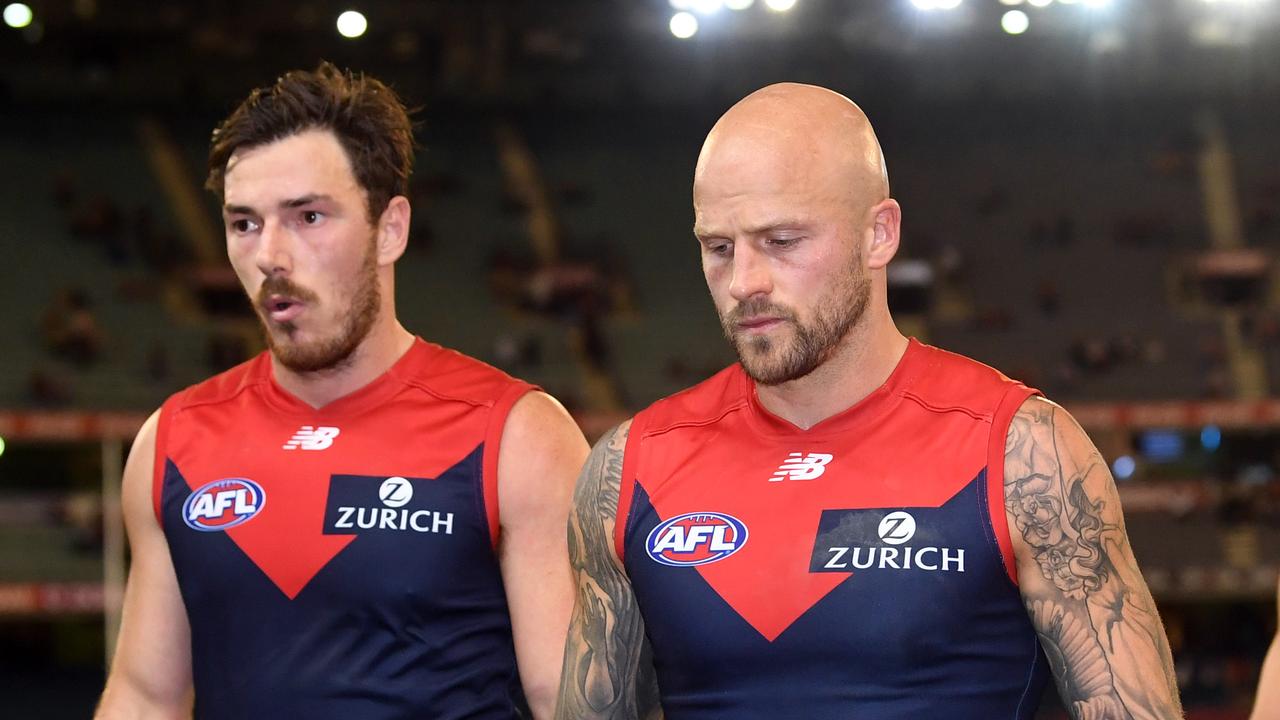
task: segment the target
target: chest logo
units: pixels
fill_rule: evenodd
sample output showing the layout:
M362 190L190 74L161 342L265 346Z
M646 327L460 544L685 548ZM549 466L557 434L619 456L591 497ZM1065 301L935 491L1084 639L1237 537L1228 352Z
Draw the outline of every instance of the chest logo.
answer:
M281 447L285 450L294 450L299 449L315 451L324 450L330 447L335 439L340 433L340 429L336 427L304 425Z
M910 540L915 533L916 527L915 519L908 513L901 511L897 511L885 515L878 525L878 535L883 542L893 545L900 545Z
M382 482L379 488L379 497L383 504L392 508L398 508L407 504L413 498L413 486L408 480L402 477L397 476L388 478Z
M914 515L906 511L862 510L825 510L819 523L819 529L810 563L810 572L850 572L854 570L887 570L965 573L966 548L949 546L946 536L938 530L939 526L935 511L922 510L927 513L924 524L918 526Z
M768 481L777 482L785 480L810 480L815 479L823 475L827 464L832 461L834 455L821 453L808 453L792 452Z
M331 479L324 526L325 534L356 534L362 531L404 531L425 534L453 535L455 513L437 509L428 485L432 481L395 476L383 478L365 476L334 475Z
M748 529L741 520L726 514L714 512L698 512L684 514L670 519L656 526L647 537L646 548L648 555L655 561L664 565L680 567L698 566L722 560L741 549L748 540Z
M192 493L184 503L182 512L185 523L193 529L203 532L224 531L248 521L261 512L265 504L265 493L259 484L246 478L225 478L208 483Z

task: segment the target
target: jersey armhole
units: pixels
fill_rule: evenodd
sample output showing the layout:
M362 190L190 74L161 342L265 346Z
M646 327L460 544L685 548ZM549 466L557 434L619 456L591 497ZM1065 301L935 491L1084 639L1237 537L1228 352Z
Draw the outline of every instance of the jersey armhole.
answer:
M1018 585L1017 569L1004 501L1004 472L1006 441L1008 430L1013 417L1024 402L1031 397L1040 395L1039 391L1027 387L1019 383L1005 392L993 416L988 449L986 481L987 505L991 526L997 542L1007 575L1014 585Z
M539 389L532 385L521 382L513 385L503 392L490 410L484 441L484 447L482 461L482 494L484 506L484 513L488 526L492 547L496 550L499 542L500 528L498 481L498 468L501 443L507 419L514 404L527 393Z
M619 498L614 520L614 548L619 564L625 564L625 536L636 483L639 448L642 441L643 430L640 419L636 416L630 425L624 451L619 490Z
M164 481L166 473L167 461L166 451L170 422L176 411L177 404L171 400L162 405L156 425L153 453L152 491L153 507L157 522L162 529L164 526L162 505Z

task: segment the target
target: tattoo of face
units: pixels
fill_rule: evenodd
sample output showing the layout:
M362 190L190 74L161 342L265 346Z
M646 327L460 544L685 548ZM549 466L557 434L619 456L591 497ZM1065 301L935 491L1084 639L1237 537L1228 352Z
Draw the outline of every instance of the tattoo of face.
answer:
M1102 458L1073 423L1050 403L1035 400L1026 402L1012 420L1006 438L1005 477L1005 506L1012 531L1026 546L1022 562L1034 561L1020 581L1024 602L1059 685L1060 694L1073 718L1147 719L1181 718L1170 655L1154 604L1132 561L1111 478ZM1029 577L1032 566L1039 570L1038 577Z

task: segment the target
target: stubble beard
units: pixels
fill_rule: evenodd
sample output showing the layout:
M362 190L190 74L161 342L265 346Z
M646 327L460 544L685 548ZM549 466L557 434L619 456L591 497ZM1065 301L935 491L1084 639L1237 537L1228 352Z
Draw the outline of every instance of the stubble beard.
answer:
M749 377L761 385L772 386L803 378L827 361L852 329L860 322L869 304L871 285L869 276L855 270L854 274L835 288L833 292L815 306L813 319L809 324L800 323L792 309L762 299L745 301L721 318L722 329L737 354L740 364ZM750 335L738 329L737 324L741 319L759 315L770 315L778 318L791 330L790 337L771 337L767 335Z
M256 306L268 346L272 354L285 368L297 373L314 373L339 370L350 364L353 354L367 336L378 318L380 309L380 294L378 285L375 243L371 241L355 280L355 290L348 311L343 315L341 327L332 335L306 343L293 341L298 329L293 322L280 323L274 333L270 322L263 314L261 300L273 294L280 294L306 301L313 307L319 298L313 293L281 276L270 276L259 289L259 301Z

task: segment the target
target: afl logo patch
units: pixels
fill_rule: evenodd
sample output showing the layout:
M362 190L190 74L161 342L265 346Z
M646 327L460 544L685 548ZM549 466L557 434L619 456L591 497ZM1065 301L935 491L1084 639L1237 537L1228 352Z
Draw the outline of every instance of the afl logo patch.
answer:
M265 493L259 484L246 478L226 478L211 482L199 488L188 497L183 506L183 519L188 526L198 531L207 532L223 531L246 522L261 512L265 504Z
M651 531L646 540L646 549L649 556L658 563L670 566L684 567L702 565L722 560L741 549L749 538L746 525L738 519L727 514L712 512L685 513L660 524Z

